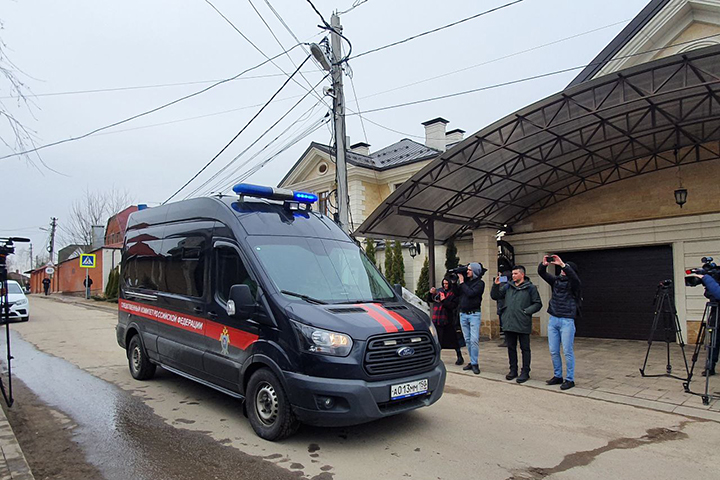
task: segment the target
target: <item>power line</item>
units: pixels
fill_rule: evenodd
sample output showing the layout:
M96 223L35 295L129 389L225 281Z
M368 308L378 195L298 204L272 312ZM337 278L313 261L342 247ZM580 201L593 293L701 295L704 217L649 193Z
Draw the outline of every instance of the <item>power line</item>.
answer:
M239 154L234 157L231 161L217 172L210 178L190 193L186 198L196 193L215 179L228 168L251 148L259 142L262 138L285 118L303 101L310 95L311 90L310 90L272 125L265 130L260 136ZM318 85L327 78L325 77L318 82ZM241 164L239 168L240 168L245 164ZM248 161L252 160L253 156ZM316 103L313 108L317 105ZM288 129L293 126L291 125Z
M220 85L236 79L248 72L256 69L285 54L286 52L281 53L269 59L234 76L215 83L203 89L141 113L96 129L82 135L54 142L20 152L15 152L11 154L0 157L1 160L34 152L54 146L83 139L97 133L148 115L206 92ZM287 51L291 51L300 44L296 44Z
M246 124L212 159L180 188L161 204L166 203L174 197L197 177L206 169L237 139L262 112L293 78L294 76L307 61L310 57L309 55L289 77L262 107Z
M626 19L621 21L576 34L523 50L498 57L473 65L439 75L389 89L362 97L360 99L365 99L392 92L438 79L490 64L527 53L592 33L628 22L631 19Z
M355 0L350 8L344 11L340 12L338 12L338 15L341 15L346 14L350 12L356 8L362 5L368 1L369 0Z
M424 36L449 28L494 12L511 6L522 2L525 0L515 0L508 3L485 11L449 24L427 31L421 33L393 43L386 45L364 52L360 53L351 58L357 58L389 48L418 38Z
M602 65L637 56L646 55L653 52L664 50L674 47L696 42L702 40L715 37L720 36L720 33L711 35L675 44L648 50L614 58L610 60L602 62L596 62L563 69L518 79L459 92L408 102L362 111L355 112L354 115L358 115L376 112L440 100L493 89L538 79L557 75L585 68L589 66Z
M152 89L203 84L217 83L223 80L202 80L195 81L171 83L144 85L129 86L123 87L115 87L59 92L40 93L36 94L32 93L26 96L34 98L58 96L76 95L111 92L122 91L127 91L147 89ZM268 74L264 75L251 76L240 78L234 80L246 80L270 78L274 77L285 76L284 74ZM12 96L2 96L0 99L12 99L17 98ZM313 71L305 73L312 73Z
M280 47L284 50L284 47L282 43L259 11L255 6L252 0L248 0L249 3L273 37ZM311 89L313 89L312 85L308 79L300 71L300 75L305 81ZM321 102L325 103L325 99L321 96L315 93L314 92L315 97L319 99ZM287 56L293 66L297 66L296 65L289 53ZM307 55L311 54L303 47L303 49ZM297 81L298 85L300 85Z

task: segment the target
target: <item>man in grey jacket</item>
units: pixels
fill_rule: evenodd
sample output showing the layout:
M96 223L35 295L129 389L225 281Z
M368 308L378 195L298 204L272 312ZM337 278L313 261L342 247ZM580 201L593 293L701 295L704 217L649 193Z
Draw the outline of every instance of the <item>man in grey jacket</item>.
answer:
M507 380L516 379L517 383L525 383L529 378L531 360L530 337L532 330L532 315L542 309L542 302L536 287L525 275L525 267L518 265L512 267L512 282L500 283L499 276L495 278L491 291L491 297L495 300L505 299L505 308L502 314L503 322L507 345L510 370L506 376ZM518 377L518 365L517 344L519 340L522 354L522 369Z

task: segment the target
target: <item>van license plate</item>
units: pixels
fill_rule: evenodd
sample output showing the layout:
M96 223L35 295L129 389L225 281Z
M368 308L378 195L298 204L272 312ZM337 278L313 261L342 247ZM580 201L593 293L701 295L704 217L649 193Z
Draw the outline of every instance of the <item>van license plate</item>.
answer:
M391 386L391 400L395 400L414 396L427 393L428 389L428 378L416 381Z

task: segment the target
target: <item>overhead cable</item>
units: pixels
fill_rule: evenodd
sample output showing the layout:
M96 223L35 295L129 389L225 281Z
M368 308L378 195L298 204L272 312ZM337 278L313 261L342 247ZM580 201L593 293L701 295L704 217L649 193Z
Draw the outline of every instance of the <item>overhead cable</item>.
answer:
M479 13L452 23L412 36L402 40L391 43L368 51L362 52L350 58L357 58L405 43L418 38L452 27L477 18L511 6L522 2L525 0L515 0L508 3Z
M204 171L237 139L272 101L284 88L292 79L294 76L307 61L310 57L309 55L289 77L262 107L221 150L194 175L181 187L162 203L163 205L173 198L196 178Z
M73 137L43 145L19 152L16 152L0 157L1 160L34 152L62 144L83 139L100 132L131 121L141 117L146 116L186 100L202 94L218 86L236 79L245 74L260 67L285 54L286 52L281 53L253 67L247 69L232 77L217 82L203 89L188 95L184 96L162 105L127 118L96 129L77 137ZM297 44L286 51L291 51L299 45Z
M192 195L201 189L215 179L227 169L251 148L257 144L261 139L284 119L303 101L310 95L310 90L299 100L291 108L269 127L239 154L235 156L232 160L201 185L188 195ZM319 81L318 84L325 80L325 77ZM308 56L305 61L309 58Z
M613 58L613 59L601 62L596 62L558 70L536 75L468 90L429 98L382 107L353 113L353 115L359 115L392 109L440 100L498 88L502 87L526 82L538 79L557 75L577 70L583 69L589 66L599 65L603 65L633 57L640 56L674 47L697 42L706 39L720 36L720 33L711 35L675 44Z

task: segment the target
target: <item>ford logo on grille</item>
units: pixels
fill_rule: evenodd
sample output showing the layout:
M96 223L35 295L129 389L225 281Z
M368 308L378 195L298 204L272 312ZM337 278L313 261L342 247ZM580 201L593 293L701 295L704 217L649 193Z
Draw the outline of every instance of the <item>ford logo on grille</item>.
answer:
M397 350L397 352L398 356L402 357L406 357L411 356L415 354L415 350L413 348L409 347L402 347Z

